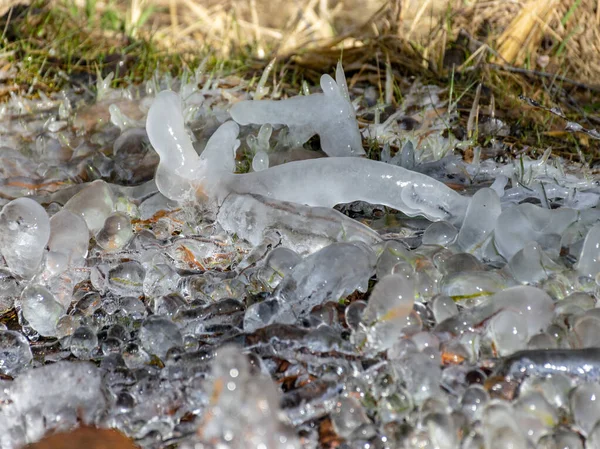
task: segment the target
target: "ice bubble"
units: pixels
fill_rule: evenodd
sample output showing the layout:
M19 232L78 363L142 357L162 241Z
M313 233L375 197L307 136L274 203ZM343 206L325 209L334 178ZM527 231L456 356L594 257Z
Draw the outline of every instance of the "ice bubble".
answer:
M182 336L177 326L169 319L157 316L151 316L144 321L140 330L140 340L144 349L150 354L154 354L163 359L166 355L168 350L174 347L183 347L183 341Z
M367 306L367 302L359 300L351 303L345 310L345 319L346 323L350 329L354 330L358 329L365 309Z
M27 198L19 198L4 205L0 214L0 250L11 272L21 277L30 278L38 271L50 234L50 222L47 214L43 207L31 199Z
M117 212L108 216L105 221L102 228L96 235L96 241L100 247L109 252L118 251L126 246L133 236L133 231L130 218L125 214L121 212Z
M600 347L600 317L589 315L584 315L576 318L572 326L572 347L577 348Z
M23 316L31 327L42 336L56 336L56 326L59 318L65 311L65 307L56 300L53 294L44 287L35 283L26 287L21 294L20 303Z
M102 228L106 219L115 209L114 195L107 183L101 180L96 180L91 183L72 197L64 206L65 209L77 215L80 215L85 221L89 230L94 234Z
M23 371L32 362L32 353L27 339L19 332L7 330L0 330L0 373L4 375L13 376Z

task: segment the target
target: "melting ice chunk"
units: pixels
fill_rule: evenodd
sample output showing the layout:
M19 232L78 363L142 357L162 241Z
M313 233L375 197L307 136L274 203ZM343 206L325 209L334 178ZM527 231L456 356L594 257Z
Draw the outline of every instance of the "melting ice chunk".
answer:
M242 101L235 104L230 111L233 119L242 125L255 124L280 124L287 125L290 129L290 144L297 146L303 145L314 133L319 135L323 151L330 156L360 156L365 154L355 116L354 107L350 101L345 77L341 63L338 63L335 82L330 75L322 75L320 83L324 94L314 94L306 96L300 96L278 101L269 100L251 101Z
M28 278L35 274L40 265L50 233L50 224L48 216L44 208L34 201L28 198L19 198L6 204L0 213L0 251L4 257L9 268L16 275Z

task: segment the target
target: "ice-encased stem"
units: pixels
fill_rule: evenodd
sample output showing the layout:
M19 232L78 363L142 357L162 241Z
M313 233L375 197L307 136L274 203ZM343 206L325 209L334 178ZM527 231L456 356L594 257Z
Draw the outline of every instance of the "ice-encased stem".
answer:
M360 201L383 205L399 210L409 216L422 215L433 221L444 220L459 224L464 216L469 200L431 177L396 166L366 159L333 157L313 160L294 161L259 172L244 174L223 174L218 183L221 187L220 198L230 192L259 194L269 198L314 206L331 207L337 204Z

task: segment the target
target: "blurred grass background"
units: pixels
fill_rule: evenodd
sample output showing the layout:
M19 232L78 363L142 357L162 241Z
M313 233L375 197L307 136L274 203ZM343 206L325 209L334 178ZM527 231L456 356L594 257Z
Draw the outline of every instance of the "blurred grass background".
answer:
M0 53L0 100L13 92L30 93L58 90L69 83L93 84L98 73L116 72L115 84L144 81L157 69L177 75L186 67L193 67L206 57L210 67L218 67L221 72L247 78L258 77L272 58L276 58L274 74L284 79L287 87L296 92L303 81L315 84L320 74L330 71L341 55L351 84L365 82L382 87L391 76L398 87L407 80L418 78L462 91L465 105L473 99L476 83L484 83L486 97L493 96L498 110L537 136L536 146L544 146L540 136L560 133L553 126L557 119L518 100L518 95L524 94L550 106L559 105L568 117L574 117L589 129L600 126L600 0L280 0L0 0L2 39ZM597 149L583 134L571 143ZM390 100L395 103L401 100L401 88L397 94ZM552 142L556 152L562 151L559 142Z

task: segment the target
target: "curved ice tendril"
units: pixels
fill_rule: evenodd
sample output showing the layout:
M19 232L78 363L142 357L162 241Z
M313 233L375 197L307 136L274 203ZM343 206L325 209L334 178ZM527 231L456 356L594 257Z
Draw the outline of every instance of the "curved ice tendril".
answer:
M258 172L245 174L233 174L234 156L232 149L238 144L235 124L224 123L207 144L207 149L200 157L195 153L190 138L185 131L181 100L175 92L166 91L159 94L149 111L147 125L149 139L161 158L156 178L157 187L168 198L180 201L191 199L190 194L200 191L218 205L231 193L250 193L281 201L286 201L314 206L331 207L335 205L359 200L395 208L410 216L422 215L433 221L444 220L459 224L462 220L469 200L431 177L396 166L366 159L334 157L316 160L295 161Z

